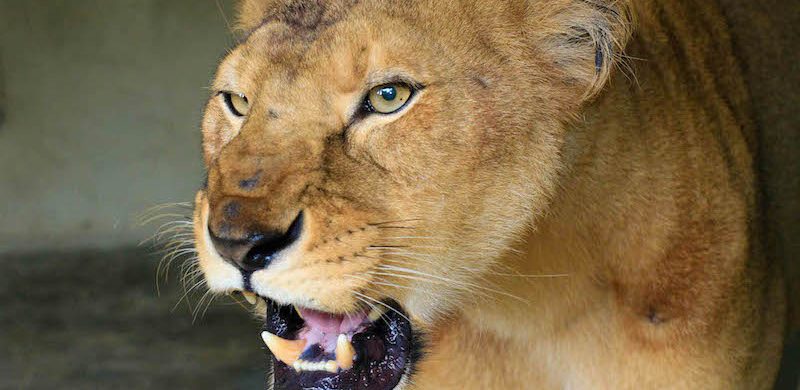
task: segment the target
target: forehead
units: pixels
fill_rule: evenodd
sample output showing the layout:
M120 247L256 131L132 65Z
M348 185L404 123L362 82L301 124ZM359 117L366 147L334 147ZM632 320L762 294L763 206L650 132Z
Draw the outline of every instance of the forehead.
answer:
M419 14L412 20L408 9L400 10L394 3L345 1L294 1L267 13L260 24L247 33L243 40L222 63L218 78L220 82L236 78L238 83L263 83L269 79L281 84L303 76L326 77L340 77L344 75L364 75L370 67L404 66L413 63L418 65L422 48L418 47L422 30L419 26ZM413 73L414 69L405 69Z
M247 35L270 23L277 23L285 25L292 31L292 35L285 37L300 40L313 40L321 32L344 19L350 14L354 12L354 9L359 7L359 0L293 0L273 7L263 18L259 25L246 34Z

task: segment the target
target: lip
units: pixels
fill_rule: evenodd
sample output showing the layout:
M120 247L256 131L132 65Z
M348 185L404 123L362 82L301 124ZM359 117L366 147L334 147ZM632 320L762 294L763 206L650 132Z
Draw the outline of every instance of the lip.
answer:
M286 348L268 343L268 353L273 369L274 389L289 390L301 389L330 390L386 390L395 389L409 372L419 357L420 346L407 315L395 301L387 300L374 307L368 314L365 310L355 321L349 316L342 320L340 328L322 325L312 317L326 314L279 304L266 298L267 306L266 316L262 331L269 334L263 336L277 340L286 345L294 345L287 354ZM307 322L298 312L306 312ZM347 348L338 346L337 341L344 344ZM333 347L330 343L331 336L334 341Z

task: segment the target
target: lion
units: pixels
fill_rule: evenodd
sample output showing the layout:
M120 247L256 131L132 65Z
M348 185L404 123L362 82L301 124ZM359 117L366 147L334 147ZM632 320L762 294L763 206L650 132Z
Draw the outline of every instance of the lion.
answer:
M195 197L194 232L200 267L210 291L221 294L242 293L265 321L260 335L269 351L268 389L767 389L773 383L781 355L787 307L780 271L765 257L759 238L759 195L754 164L758 144L747 91L719 5L701 0L518 0L508 1L242 0L239 5L239 41L220 62L202 123L203 152L208 178Z

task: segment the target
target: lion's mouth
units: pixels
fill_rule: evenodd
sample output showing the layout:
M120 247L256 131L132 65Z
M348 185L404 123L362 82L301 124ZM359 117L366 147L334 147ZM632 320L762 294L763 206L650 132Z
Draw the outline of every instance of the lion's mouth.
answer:
M267 299L267 312L262 337L272 354L274 379L274 388L287 390L302 389L332 390L337 389L380 390L395 389L413 362L416 348L411 324L398 304L392 301L386 302L381 306L347 315L339 315L291 306L282 306Z

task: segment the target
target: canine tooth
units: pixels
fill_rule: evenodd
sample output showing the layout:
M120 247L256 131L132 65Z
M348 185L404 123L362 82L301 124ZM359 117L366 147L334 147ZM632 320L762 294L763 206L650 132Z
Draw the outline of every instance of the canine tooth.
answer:
M297 306L293 306L296 312L301 319L305 320L301 312Z
M376 321L385 314L385 309L380 307L374 307L370 312L368 316L368 318L370 322L374 322Z
M337 340L337 344L335 352L336 357L336 361L339 367L345 370L352 368L353 364L353 360L355 356L355 351L351 343L348 339L346 335L340 334Z
M257 303L257 298L256 294L253 293L248 291L243 291L242 293L245 298L249 304L254 305Z
M298 359L306 344L306 340L287 340L279 337L264 330L261 335L266 345L277 359L288 365L294 366L294 364Z
M325 370L331 373L336 373L338 370L338 366L336 361L332 360L325 362Z
M292 366L297 372L301 371L301 362L300 360L296 360L292 365Z

